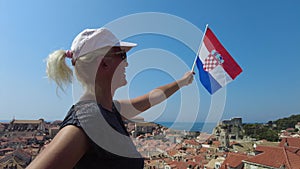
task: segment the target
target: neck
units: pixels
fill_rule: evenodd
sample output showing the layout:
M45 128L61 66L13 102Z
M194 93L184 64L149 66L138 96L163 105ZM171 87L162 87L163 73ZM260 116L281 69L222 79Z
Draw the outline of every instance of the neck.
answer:
M108 110L112 111L112 100L114 92L114 91L111 90L111 86L110 84L108 85L96 85L95 87L96 99L97 103L101 105L104 108Z

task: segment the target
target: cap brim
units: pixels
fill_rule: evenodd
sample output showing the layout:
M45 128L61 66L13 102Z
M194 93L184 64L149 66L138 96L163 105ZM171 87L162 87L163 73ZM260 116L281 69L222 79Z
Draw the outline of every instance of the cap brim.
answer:
M113 46L120 47L123 51L124 49L127 53L131 48L138 46L137 45L136 43L126 42L121 41L119 42Z

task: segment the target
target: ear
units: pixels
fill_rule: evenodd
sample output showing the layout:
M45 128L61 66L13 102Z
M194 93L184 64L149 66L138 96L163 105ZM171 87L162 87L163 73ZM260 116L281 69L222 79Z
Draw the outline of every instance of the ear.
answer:
M103 70L109 70L111 67L111 59L107 58L103 58L100 64L100 68Z

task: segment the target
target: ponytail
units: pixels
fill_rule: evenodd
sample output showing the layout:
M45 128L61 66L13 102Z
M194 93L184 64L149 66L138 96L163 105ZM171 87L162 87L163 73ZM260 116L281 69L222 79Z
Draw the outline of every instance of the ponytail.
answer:
M63 92L64 90L64 86L66 86L70 83L72 82L72 78L73 76L72 71L67 65L65 61L66 55L66 51L62 50L57 50L50 54L47 59L47 64L46 73L49 79L53 80Z

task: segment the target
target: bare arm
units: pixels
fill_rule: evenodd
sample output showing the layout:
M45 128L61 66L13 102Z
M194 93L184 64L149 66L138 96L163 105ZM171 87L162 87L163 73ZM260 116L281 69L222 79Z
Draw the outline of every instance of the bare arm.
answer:
M144 95L128 100L121 100L119 101L120 105L120 112L123 116L124 117L129 119L145 111L155 105L160 103L169 97L177 91L182 87L191 84L193 80L193 72L187 72L181 79L168 84L157 88Z
M79 160L87 150L89 145L87 137L84 132L80 129L72 125L68 125L59 131L59 132L51 142L30 164L26 169L70 169L74 167L74 166Z

